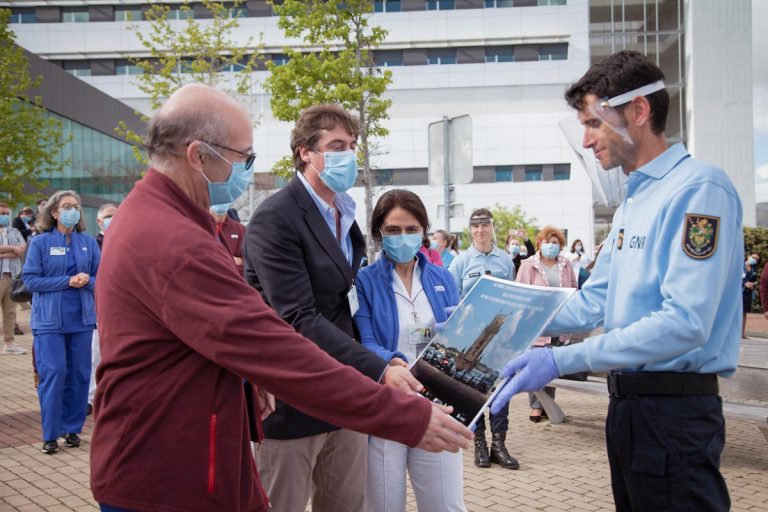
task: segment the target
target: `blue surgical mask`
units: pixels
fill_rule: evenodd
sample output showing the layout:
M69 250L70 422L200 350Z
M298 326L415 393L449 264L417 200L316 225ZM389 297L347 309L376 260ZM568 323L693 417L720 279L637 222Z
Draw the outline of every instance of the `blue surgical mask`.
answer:
M560 247L558 243L550 243L549 242L541 244L541 254L545 257L550 259L554 259L559 255L560 251Z
M211 206L211 210L217 215L221 216L227 214L228 211L231 203L224 203L222 204L216 204Z
M343 193L350 189L354 184L357 178L358 173L357 168L357 160L355 152L350 150L339 152L326 152L322 153L324 158L325 166L322 172L318 172L312 165L312 167L326 186L336 193Z
M253 166L247 169L244 162L231 162L225 158L208 144L206 144L213 152L223 160L231 165L231 172L227 182L211 182L202 170L201 173L208 184L208 189L210 204L215 205L228 204L233 202L241 196L249 186L254 170Z
M10 222L10 214L4 214L0 215L0 226L7 226Z
M747 262L750 266L753 266L757 264L757 260L754 258L750 257ZM0 222L1 224L1 220Z
M398 263L407 263L415 257L419 250L422 244L423 236L421 232L414 234L386 235L382 236L384 251L390 259Z
M31 222L32 217L28 215L26 215L21 217L22 221L26 224L29 224L30 220Z
M112 220L112 217L107 217L102 220L102 228L103 232L106 232Z
M80 211L74 208L67 210L59 210L59 217L58 221L65 227L69 229L75 227L78 223L80 219Z
M512 256L515 257L520 254L520 246L518 245L510 245L509 247L509 251Z

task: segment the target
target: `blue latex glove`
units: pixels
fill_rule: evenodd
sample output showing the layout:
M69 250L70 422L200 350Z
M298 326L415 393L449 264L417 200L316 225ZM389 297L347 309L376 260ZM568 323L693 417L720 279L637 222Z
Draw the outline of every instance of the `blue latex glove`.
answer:
M493 400L490 407L491 413L496 414L506 405L513 396L521 392L527 392L540 390L553 379L559 377L559 372L555 362L553 350L546 348L535 348L511 360L502 370L502 377L511 377Z
M444 328L447 321L447 319L446 318L446 322L440 322L435 324L433 328L434 332L437 333L441 332ZM452 313L454 312L457 307L458 306L449 306L444 308L444 311L447 317L449 318Z

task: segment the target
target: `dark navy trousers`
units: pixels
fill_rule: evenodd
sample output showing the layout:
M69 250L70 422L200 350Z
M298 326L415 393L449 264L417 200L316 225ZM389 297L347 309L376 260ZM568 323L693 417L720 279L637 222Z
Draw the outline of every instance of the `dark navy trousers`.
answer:
M508 402L498 414L490 414L490 425L492 433L502 433L507 432L509 422L508 418L509 412L509 405ZM475 426L475 434L478 435L484 434L486 428L485 423L485 418L484 414L481 414L478 419Z
M621 398L611 398L606 423L606 440L611 473L613 494L617 511L652 512L677 511L714 512L729 511L730 499L725 482L720 472L720 459L725 440L725 427L720 396L715 395L692 396L648 396Z

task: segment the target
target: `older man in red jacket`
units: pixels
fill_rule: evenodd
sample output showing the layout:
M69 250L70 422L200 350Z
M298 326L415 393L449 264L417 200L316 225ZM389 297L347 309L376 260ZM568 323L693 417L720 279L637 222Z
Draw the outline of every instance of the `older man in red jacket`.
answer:
M252 164L252 129L246 111L227 95L204 85L188 85L177 91L151 120L147 144L152 166L121 206L120 216L111 224L96 288L102 359L97 374L99 384L94 406L96 422L91 451L91 482L93 494L104 510L171 511L267 511L270 503L261 488L251 450L243 386L244 378L304 412L334 424L433 451L452 450L467 446L472 434L438 407L421 398L375 382L350 367L340 364L281 320L237 273L226 248L217 241L207 208L221 197L238 195L244 173ZM385 380L408 390L419 386L406 372L390 366Z

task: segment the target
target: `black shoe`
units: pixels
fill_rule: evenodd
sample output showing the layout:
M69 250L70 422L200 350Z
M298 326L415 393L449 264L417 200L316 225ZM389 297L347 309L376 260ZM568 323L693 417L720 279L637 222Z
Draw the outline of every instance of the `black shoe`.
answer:
M59 450L59 446L57 441L55 440L50 440L52 441L47 441L43 443L42 451L47 454L52 454L58 451Z
M81 443L81 440L77 434L73 433L69 433L64 436L65 446L70 448L79 447Z
M478 467L482 468L486 468L490 467L491 463L490 463L488 446L487 446L485 438L484 433L476 433L474 443L475 449L475 453L474 464Z
M18 324L15 324L14 329L14 335L23 335L24 333L21 329Z
M87 416L91 415L93 411L92 403L91 405L90 402L87 406L86 415Z
M506 432L498 432L492 434L492 442L490 454L490 461L498 464L504 468L514 470L519 469L520 466L518 461L508 453L505 443Z

